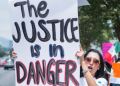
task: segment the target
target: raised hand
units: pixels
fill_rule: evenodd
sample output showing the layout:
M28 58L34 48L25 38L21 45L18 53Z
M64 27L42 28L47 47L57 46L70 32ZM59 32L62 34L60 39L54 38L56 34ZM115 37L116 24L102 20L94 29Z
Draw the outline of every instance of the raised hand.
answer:
M75 55L78 56L76 57L80 59L80 63L82 63L83 60L84 62L84 52L82 48L81 44L79 45L80 47L80 51L77 51Z

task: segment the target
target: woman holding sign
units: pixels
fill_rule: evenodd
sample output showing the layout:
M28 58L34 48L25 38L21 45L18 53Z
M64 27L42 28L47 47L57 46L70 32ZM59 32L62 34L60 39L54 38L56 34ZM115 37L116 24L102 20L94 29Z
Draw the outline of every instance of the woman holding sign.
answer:
M76 54L77 58L81 59L80 60L81 66L80 79L79 86L107 86L108 83L106 79L102 77L104 77L104 64L102 56L99 51L95 50L96 49L91 49L87 51L85 55L84 54L84 50L83 52L82 48L80 44L80 51L77 51ZM12 53L13 57L17 57L16 53L13 51Z
M104 75L104 64L102 56L99 51L95 50L96 49L91 49L87 51L85 55L84 56L84 52L80 44L80 51L77 51L76 54L77 58L81 59L80 60L81 66L80 79L80 83L79 81L80 86L107 86L107 81L104 77L103 79Z

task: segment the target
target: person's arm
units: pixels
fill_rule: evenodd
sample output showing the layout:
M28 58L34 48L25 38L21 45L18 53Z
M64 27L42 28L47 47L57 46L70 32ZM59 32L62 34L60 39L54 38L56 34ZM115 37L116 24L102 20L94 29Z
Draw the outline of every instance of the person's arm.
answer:
M110 82L110 77L111 73L108 71L105 72L108 74L108 86L110 86L109 80Z
M117 56L116 55L114 56L115 62L117 62Z
M91 73L89 71L85 73L84 76L85 77L88 84L88 86L98 86L96 83L96 82ZM84 61L82 63L82 67L83 71L87 70L88 69Z
M80 45L80 51L77 51L76 54L77 58L81 59L80 60L80 62L82 66L83 71L87 70L88 69L84 61L84 52L81 46L81 43ZM88 86L97 86L96 82L92 75L88 70L84 75L84 76L86 79Z
M110 79L110 75L108 75L108 86L110 86L110 81L109 83Z

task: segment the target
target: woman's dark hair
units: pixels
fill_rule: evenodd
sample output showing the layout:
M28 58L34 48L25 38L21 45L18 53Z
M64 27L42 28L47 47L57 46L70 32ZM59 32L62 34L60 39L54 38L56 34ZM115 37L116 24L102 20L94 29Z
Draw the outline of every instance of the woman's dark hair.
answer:
M103 61L105 62L103 63L107 65L105 66L107 71L111 72L112 65L110 65L107 61Z
M105 66L104 64L105 67L104 73L104 77L108 82L109 78L109 74L106 72L111 72L112 65L111 65L106 61L104 61Z
M86 57L90 52L94 52L98 54L100 58L100 69L96 71L95 76L94 76L96 79L102 77L104 77L104 62L101 54L98 50L94 49L91 49L89 50L85 53L84 58L86 58ZM81 66L80 68L80 77L84 77L83 76L82 70L83 71Z

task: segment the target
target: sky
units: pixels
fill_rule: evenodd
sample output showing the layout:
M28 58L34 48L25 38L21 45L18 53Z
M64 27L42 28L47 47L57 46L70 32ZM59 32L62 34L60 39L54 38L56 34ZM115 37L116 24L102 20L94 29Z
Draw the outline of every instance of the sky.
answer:
M9 13L8 4L8 0L0 0L0 37L7 38L8 39L12 39L11 31L10 22Z

